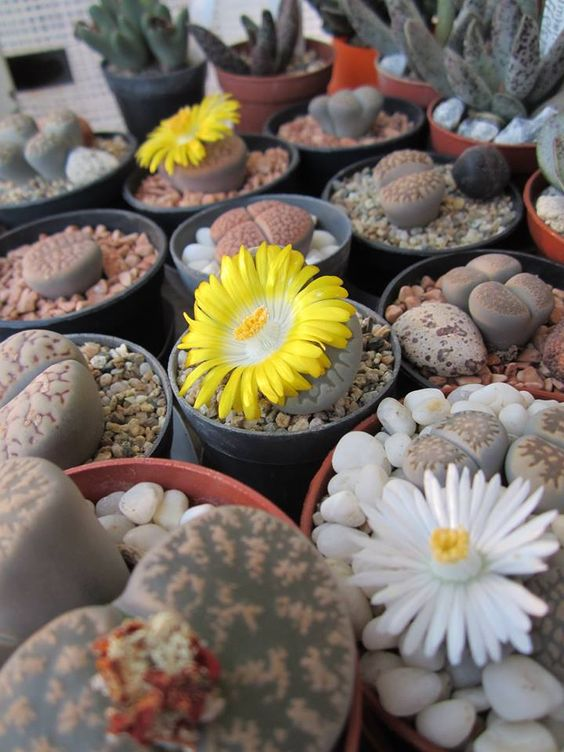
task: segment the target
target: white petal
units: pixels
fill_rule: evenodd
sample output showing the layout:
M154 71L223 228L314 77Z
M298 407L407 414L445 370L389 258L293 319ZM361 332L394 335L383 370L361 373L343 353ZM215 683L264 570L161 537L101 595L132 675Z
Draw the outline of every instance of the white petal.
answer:
M547 512L533 517L526 523L512 532L495 546L490 553L491 556L498 556L514 548L522 546L527 543L540 537L546 530L558 514L555 510L552 512ZM559 547L557 543L555 550Z
M495 475L488 483L485 487L485 491L481 501L471 522L471 528L470 532L472 541L477 541L481 539L482 534L487 527L492 508L497 500L501 486L501 480L499 475Z
M396 600L403 597L407 592L416 591L428 584L429 580L429 575L425 573L414 576L406 577L400 582L396 582L385 587L376 594L371 601L373 605L385 604Z
M473 605L468 598L464 602L465 619L468 638L468 644L473 661L479 666L485 665L487 659L487 655L485 646L479 624L479 618L473 609Z
M407 631L404 643L404 650L407 654L415 652L421 646L428 628L435 609L435 596L431 594L409 627ZM439 588L438 583L435 583L435 594Z
M426 602L433 590L432 584L430 582L429 585L387 606L382 618L382 626L390 632L397 634L403 631L409 622Z
M426 655L430 656L434 654L443 640L448 626L451 609L454 597L454 585L443 583L439 591L435 600L435 611L431 620L424 644L424 650Z
M504 586L505 580L495 575L488 575L482 580L482 585L500 605L503 612L504 616L510 625L509 630L518 630L526 632L530 631L532 625L531 620L527 614L522 610L506 592Z
M456 664L460 662L465 643L466 635L464 612L464 607L465 587L455 587L449 618L446 637L447 637L447 645L449 663Z

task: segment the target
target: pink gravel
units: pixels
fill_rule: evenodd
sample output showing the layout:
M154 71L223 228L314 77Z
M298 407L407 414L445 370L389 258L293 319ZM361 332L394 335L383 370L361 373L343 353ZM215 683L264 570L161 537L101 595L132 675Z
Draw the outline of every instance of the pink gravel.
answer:
M381 111L376 118L369 134L360 138L338 137L325 133L315 119L309 115L296 117L295 119L280 126L278 136L293 143L320 148L337 148L350 147L373 144L394 138L404 134L414 126L405 113L395 113L391 114Z

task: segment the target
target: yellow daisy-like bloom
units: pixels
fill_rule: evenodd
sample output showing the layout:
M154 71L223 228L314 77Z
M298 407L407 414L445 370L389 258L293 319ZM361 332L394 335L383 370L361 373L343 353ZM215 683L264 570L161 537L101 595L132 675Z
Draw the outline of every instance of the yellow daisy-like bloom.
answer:
M196 289L193 319L184 314L189 327L178 348L188 351L186 365L194 368L184 382L179 394L184 395L197 380L203 378L195 404L196 409L208 403L223 380L227 378L219 403L219 418L224 419L232 409L243 412L247 420L260 417L259 399L260 393L274 404L282 405L286 398L312 387L306 376L315 378L324 374L331 364L325 351L327 346L343 349L352 335L347 323L355 312L354 306L343 300L348 294L337 276L324 276L312 280L319 268L305 264L304 256L290 246L282 247L262 243L254 258L243 245L236 256L222 258L219 279L213 275Z
M206 156L205 143L218 141L232 134L233 125L239 122L239 103L228 94L221 93L204 97L200 104L181 108L175 115L162 121L148 136L136 153L137 160L142 167L148 168L151 173L155 172L160 164L164 162L165 170L169 175L173 173L175 165L186 166L198 166Z

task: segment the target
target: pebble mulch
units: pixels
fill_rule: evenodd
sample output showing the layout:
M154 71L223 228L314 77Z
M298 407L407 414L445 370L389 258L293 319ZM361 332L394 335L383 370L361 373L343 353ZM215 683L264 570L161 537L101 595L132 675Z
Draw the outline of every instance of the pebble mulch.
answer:
M151 175L143 179L134 195L137 200L149 205L163 207L190 207L210 204L242 195L265 186L282 176L288 168L289 160L288 152L279 146L262 151L250 151L247 160L247 176L243 185L239 190L219 193L181 192L174 188L168 180L159 174Z
M381 111L376 118L369 134L360 138L340 137L325 133L315 119L310 115L298 117L280 126L278 134L281 138L294 143L317 148L342 148L373 144L397 137L409 131L413 126L408 117L403 113L397 113L389 114Z
M88 186L78 186L67 180L61 180L47 181L38 176L22 185L17 185L9 181L0 181L0 206L16 205L54 197L76 189L80 189ZM114 156L121 162L127 156L129 149L128 143L122 136L115 136L111 138L96 138L92 144L92 148L103 150Z
M246 420L242 413L232 412L227 416L225 423L230 426L260 432L275 433L288 432L292 433L313 430L351 414L372 401L393 376L394 358L390 341L390 327L376 323L369 317L363 318L359 317L363 334L363 350L361 363L357 374L347 395L338 400L331 410L305 415L288 415L282 412L274 405L264 398L259 401L262 416L256 420ZM210 418L217 419L217 405L225 384L221 384L210 404L199 409L201 413ZM187 355L186 351L180 351L178 361L177 383L180 388L191 369L184 368ZM197 381L184 397L190 405L194 405L201 382Z
M98 451L93 460L135 457L149 454L164 424L167 406L166 397L159 379L142 353L130 352L124 343L114 349L91 341L79 346L98 385L105 417L105 427Z
M441 250L483 242L503 232L517 217L510 195L504 194L489 201L480 201L466 197L455 186L450 165L443 165L436 168L444 174L446 189L438 217L423 228L401 229L390 223L384 213L378 200L378 192L373 176L372 168L367 167L342 180L336 181L330 201L344 208L353 225L354 232L366 239L383 243L394 247Z
M551 186L541 192L537 200L535 209L540 219L554 231L560 235L564 236L564 193Z

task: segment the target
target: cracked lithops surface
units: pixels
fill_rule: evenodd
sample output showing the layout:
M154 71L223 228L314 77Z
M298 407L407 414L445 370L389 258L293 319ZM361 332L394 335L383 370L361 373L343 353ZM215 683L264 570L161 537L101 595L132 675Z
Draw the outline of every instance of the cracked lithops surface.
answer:
M248 152L245 143L240 137L233 135L222 140L206 144L206 158L197 166L185 166L175 165L172 175L168 175L164 169L159 168L160 174L179 191L209 193L224 192L239 189L244 182L246 170Z
M91 504L84 500L75 484L54 464L38 458L19 458L0 462L0 663L20 642L56 616L70 609L89 604L105 603L118 595L126 583L128 571L117 549L96 518Z
M414 439L410 445L405 455L402 468L406 478L422 489L425 470L430 470L437 478L440 484L444 484L448 465L453 464L460 470L466 466L473 475L479 468L473 460L460 448L440 436L434 435L425 435Z
M379 201L389 221L400 228L409 229L415 227L424 227L437 217L445 190L445 180L439 171L434 170L409 174L394 180L379 191Z
M504 283L513 276L521 272L522 268L520 262L513 257L506 254L494 253L489 253L477 257L468 262L467 266L472 269L482 272L489 280Z
M551 672L557 676L560 681L564 683L564 570L560 567L553 566L547 571L536 575L527 581L527 588L549 605L549 611L535 626L535 632L539 638L538 645L535 650L535 659Z
M477 286L470 294L468 304L470 314L488 342L493 346L502 350L514 345L522 345L528 341L533 330L533 325L528 307L504 285L499 282L489 281Z
M373 175L378 187L381 188L397 179L406 175L430 170L434 168L434 163L430 155L425 152L414 150L407 149L395 151L381 159L373 169Z
M59 297L70 297L76 293L82 293L100 280L103 271L102 254L100 248L92 238L82 233L59 232L33 244L25 254L22 263L22 272L25 283L33 290L43 296L52 299Z

